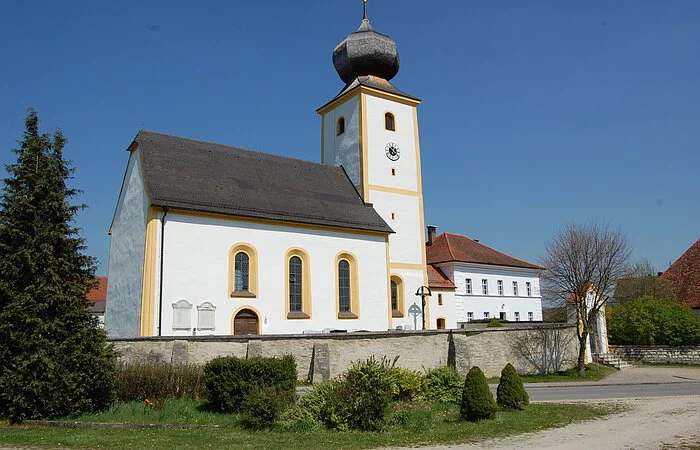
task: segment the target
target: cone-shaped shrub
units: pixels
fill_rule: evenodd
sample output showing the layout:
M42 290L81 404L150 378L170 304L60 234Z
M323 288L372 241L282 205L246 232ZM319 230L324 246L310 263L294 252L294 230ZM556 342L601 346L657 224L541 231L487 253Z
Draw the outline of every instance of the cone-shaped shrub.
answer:
M471 368L466 377L462 395L460 411L462 419L473 422L481 420L489 419L493 419L498 408L493 396L490 391L485 376L479 367L475 366Z
M497 391L497 403L501 408L517 409L521 410L529 404L529 396L525 390L522 381L514 367L509 362L502 371Z

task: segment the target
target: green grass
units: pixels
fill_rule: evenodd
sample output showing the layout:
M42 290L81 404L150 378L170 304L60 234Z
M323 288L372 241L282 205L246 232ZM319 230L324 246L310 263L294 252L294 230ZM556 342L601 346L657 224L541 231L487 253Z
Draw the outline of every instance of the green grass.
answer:
M562 382L571 382L598 381L613 373L618 371L614 368L598 364L588 364L584 377L579 376L576 369L541 375L521 375L522 383ZM499 382L499 377L492 377L487 380L491 384Z
M161 411L149 411L138 403L119 404L103 414L79 417L75 419L90 421L149 423L218 424L223 428L211 429L180 429L140 428L110 429L71 429L29 425L10 426L0 422L0 443L6 444L54 448L147 448L192 449L198 448L273 449L287 448L304 449L355 449L407 445L456 442L474 442L498 436L536 431L600 417L614 411L604 407L578 404L532 404L524 411L500 411L495 420L470 423L459 420L458 406L415 402L395 404L387 431L379 433L339 432L315 428L304 432L279 431L249 432L237 427L237 417L208 412L202 402L179 400L165 403Z

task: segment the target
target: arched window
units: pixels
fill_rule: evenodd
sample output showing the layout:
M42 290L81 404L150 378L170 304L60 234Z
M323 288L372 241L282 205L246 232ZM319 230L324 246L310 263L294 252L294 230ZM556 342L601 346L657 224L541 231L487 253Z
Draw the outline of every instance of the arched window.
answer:
M343 259L338 264L338 278L339 300L339 310L341 313L346 312L350 312L351 308L350 293L350 267L348 261Z
M338 136L344 133L345 131L345 121L344 117L340 117L337 121L336 128L336 135Z
M290 249L285 256L286 270L286 281L287 319L309 319L311 316L311 284L310 267L308 255L302 249Z
M301 259L297 256L293 256L289 261L289 310L292 312L302 312L302 288L303 284L302 263Z
M249 292L249 258L247 254L243 252L238 252L235 256L235 272L234 291L238 291Z
M230 297L242 297L253 298L257 296L257 289L258 285L257 274L257 252L251 245L244 243L239 243L232 246L229 252L229 292Z
M390 293L391 296L390 301L391 301L392 317L396 318L400 318L404 317L404 292L403 280L397 275L392 275L390 281L391 292Z
M348 252L342 252L336 256L336 261L337 299L336 299L338 319L358 319L360 306L359 301L359 290L358 269L357 260L355 256Z
M389 112L385 113L385 129L391 131L395 131L395 119L393 114Z

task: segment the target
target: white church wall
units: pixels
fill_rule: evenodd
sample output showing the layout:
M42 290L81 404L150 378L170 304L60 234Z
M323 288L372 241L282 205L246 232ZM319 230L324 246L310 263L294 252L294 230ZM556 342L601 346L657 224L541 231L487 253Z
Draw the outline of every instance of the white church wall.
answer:
M360 184L361 177L360 171L359 138L359 110L358 95L350 98L345 102L323 115L323 122L322 163L344 167L349 177L356 186ZM345 132L337 136L336 130L337 120L342 117L345 121Z
M396 233L389 236L390 248L390 259L392 263L402 263L423 264L422 254L424 239L420 218L420 198L416 196L398 194L380 191L370 191L370 201L380 215Z
M228 335L232 333L232 318L241 308L248 308L258 313L262 334L320 332L325 329L366 330L386 330L388 326L386 245L384 237L232 220L171 213L167 217L165 232L165 250L163 304L163 335ZM302 248L308 255L310 274L311 291L310 319L287 319L287 303L285 287L287 265L286 254L290 248ZM229 252L232 246L243 242L255 248L258 261L258 289L255 298L230 298L229 293ZM351 252L357 260L359 284L359 319L338 319L336 305L336 256L341 252ZM197 324L197 307L207 302L215 306L214 330L173 330L173 304L184 299L193 305L191 323Z
M408 190L414 192L418 190L416 136L413 112L414 108L404 104L365 94L367 117L367 139L369 164L368 169L369 185L390 186L396 189ZM391 141L399 146L400 156L397 161L391 161L386 155L385 147ZM395 116L395 131L385 130L385 115L388 111ZM393 176L391 169L395 169Z
M131 153L110 232L109 272L110 280L108 287L105 317L110 337L133 337L139 335L140 325L140 306L144 258L144 240L148 209L148 202L143 183L140 160L140 153L137 149Z
M458 321L468 321L470 311L473 315L471 319L476 320L484 319L484 313L489 312L489 318L500 318L500 313L505 312L507 321L517 321L516 312L519 313L519 321L529 321L531 312L533 321L542 321L542 313L539 279L538 271L521 268L515 268L500 266L491 266L475 264L444 264L439 267L450 277L455 285L456 305L456 312L459 310ZM487 280L488 293L483 295L482 280ZM513 281L518 283L518 291L516 296L513 289ZM503 282L503 293L499 293L498 280ZM471 294L467 289L467 280L471 280ZM530 296L527 290L528 282L530 286Z
M453 329L457 328L456 301L454 291L453 289L443 289L433 288L431 293L430 302L430 311L431 329L439 329L437 320L441 318L445 320L445 329Z
M392 268L390 273L401 278L402 282L404 304L402 309L403 317L393 317L391 324L392 329L399 327L404 330L409 330L422 329L422 318L419 314L414 321L414 316L408 313L409 308L415 304L420 308L421 306L421 298L415 295L419 287L425 285L424 272L419 270ZM427 302L426 309L427 311L426 316L429 320L430 314L430 304ZM430 322L426 321L426 326L429 326Z

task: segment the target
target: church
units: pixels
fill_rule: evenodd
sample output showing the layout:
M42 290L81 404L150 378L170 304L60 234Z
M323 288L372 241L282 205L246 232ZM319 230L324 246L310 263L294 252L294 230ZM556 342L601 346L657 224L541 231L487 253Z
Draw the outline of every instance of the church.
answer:
M420 100L395 88L390 82L399 71L399 56L394 40L372 29L365 10L360 27L339 43L333 52L333 64L345 87L316 111L321 117L321 163L312 162L142 130L128 148L129 158L110 231L109 280L104 324L110 337L277 334L457 328L475 319L542 320L539 275L543 268L509 256L466 237L445 233L436 237L436 227L428 227L428 242L424 220L420 147L417 108Z

